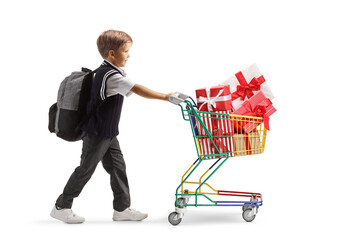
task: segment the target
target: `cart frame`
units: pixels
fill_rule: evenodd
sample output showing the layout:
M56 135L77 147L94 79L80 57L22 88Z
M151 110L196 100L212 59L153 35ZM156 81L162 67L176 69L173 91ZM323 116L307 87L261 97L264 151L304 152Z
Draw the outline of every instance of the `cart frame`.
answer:
M215 118L220 117L227 120L232 120L235 118L245 118L258 122L262 132L262 143L258 153L263 153L264 151L267 131L262 125L262 118L219 113L207 112L199 112L195 103L191 97L184 95L182 101L175 102L181 109L183 119L190 122L193 137L198 157L197 159L183 175L179 186L177 187L175 195L175 212L170 213L168 219L171 224L178 225L181 221L188 206L243 206L243 218L250 223L255 217L258 211L259 206L263 206L263 199L261 193L235 191L217 190L210 186L207 182L230 157L234 157L234 154L231 155L227 152L221 151L221 149L215 142L216 137L212 135L205 123L204 123L200 114L210 114ZM199 136L196 123L205 131L207 137L215 149L215 153L205 154L200 151ZM201 176L199 181L187 181L189 178L204 160L208 161L213 159L217 160ZM210 198L208 195L214 195L240 197L250 198L246 201L216 201ZM190 184L198 186L195 191L190 191L184 188L184 184ZM209 201L208 204L199 203L199 196ZM208 187L212 191L208 192L204 192L200 189L204 186ZM190 197L195 197L195 203L189 203L189 202ZM252 155L251 153L245 155ZM192 101L191 103L188 99Z

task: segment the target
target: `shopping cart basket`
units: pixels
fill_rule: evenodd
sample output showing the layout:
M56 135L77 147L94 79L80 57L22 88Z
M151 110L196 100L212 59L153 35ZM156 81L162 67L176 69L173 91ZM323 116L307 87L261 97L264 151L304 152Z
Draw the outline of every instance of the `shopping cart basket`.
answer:
M181 180L181 184L177 187L175 197L175 211L171 213L168 217L169 222L173 225L178 225L181 221L188 206L242 206L243 211L242 215L245 221L250 222L254 220L259 208L263 203L262 197L261 193L233 191L217 190L210 186L207 182L230 157L234 157L258 154L264 153L267 129L264 126L262 118L228 114L225 113L203 112L198 111L194 100L185 94L177 93L177 97L173 96L169 97L169 101L180 106L182 114L184 120L190 122L193 136L197 152L198 158L183 175ZM212 160L215 162L201 176L199 181L188 181L189 178L198 167L206 160ZM237 200L214 200L214 196L219 197L235 198ZM184 185L189 185L193 187L193 190L184 189ZM191 197L194 197L192 203L189 202ZM204 187L209 191L203 191ZM207 203L201 203L204 199Z

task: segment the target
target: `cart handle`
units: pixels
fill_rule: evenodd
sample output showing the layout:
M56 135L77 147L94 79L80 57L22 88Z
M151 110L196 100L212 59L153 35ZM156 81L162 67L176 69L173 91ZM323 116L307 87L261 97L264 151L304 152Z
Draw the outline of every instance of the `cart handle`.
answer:
M175 95L177 96L170 96L168 97L168 101L176 105L177 105L183 102L188 98L191 96L178 92L175 92Z
M186 99L190 99L193 103L193 106L196 107L197 107L196 103L195 102L190 96L179 92L175 92L175 95L177 96L170 96L168 97L168 101L176 105L180 105L181 103L185 102ZM188 102L187 104L189 104Z

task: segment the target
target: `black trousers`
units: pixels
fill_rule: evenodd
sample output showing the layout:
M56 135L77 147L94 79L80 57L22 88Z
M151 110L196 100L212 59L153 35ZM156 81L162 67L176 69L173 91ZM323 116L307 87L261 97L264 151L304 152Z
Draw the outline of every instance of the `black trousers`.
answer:
M83 146L80 165L75 170L70 177L62 193L58 198L56 202L56 205L61 208L72 208L73 199L79 195L85 185L91 177L95 170L98 163L101 161L104 168L110 175L110 182L114 197L113 204L114 211L122 211L129 207L130 207L130 198L128 182L126 172L126 168L122 153L117 138L104 138L87 134L83 139Z

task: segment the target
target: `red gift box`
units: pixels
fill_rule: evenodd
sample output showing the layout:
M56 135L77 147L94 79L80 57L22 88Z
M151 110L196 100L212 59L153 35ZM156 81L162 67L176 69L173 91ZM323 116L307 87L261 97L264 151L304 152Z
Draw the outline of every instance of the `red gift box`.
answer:
M215 158L224 157L226 156L218 153L227 153L230 157L234 156L234 148L233 129L231 121L229 115L220 115L223 114L229 114L231 111L218 111L214 114L210 113L203 113L199 112L199 116L206 128L212 136L212 141L206 132L205 128L197 121L198 136L197 136L200 149L200 155L218 154L207 158ZM222 113L219 115L215 114L217 113Z
M231 110L232 108L232 100L229 85L222 85L220 86L214 86L216 87L197 89L196 92L197 102L199 112L200 111L211 112L220 111L224 111Z
M269 124L269 117L277 110L273 106L271 100L267 98L262 91L259 91L249 99L242 104L240 108L233 112L233 114L238 115L250 116L254 116L263 118L265 128L270 131ZM252 132L262 121L255 120L243 118L238 123L246 133Z

